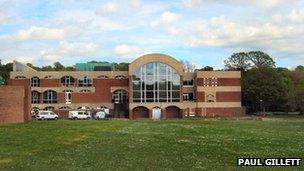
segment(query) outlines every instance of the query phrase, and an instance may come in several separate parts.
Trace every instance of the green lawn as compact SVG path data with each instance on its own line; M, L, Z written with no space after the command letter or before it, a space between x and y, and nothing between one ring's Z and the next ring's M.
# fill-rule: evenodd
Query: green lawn
M5 125L0 126L0 170L98 170L102 169L119 170L143 169L148 170L184 170L215 169L219 170L228 169L232 170L236 169L236 157L304 157L304 118L274 118L262 120L253 120L243 119L235 120L215 119L193 120L169 120L155 121L149 120L133 121L112 120L108 121L71 121L67 120L51 121L34 121L29 123ZM287 168L290 169L304 169L304 160L300 168Z

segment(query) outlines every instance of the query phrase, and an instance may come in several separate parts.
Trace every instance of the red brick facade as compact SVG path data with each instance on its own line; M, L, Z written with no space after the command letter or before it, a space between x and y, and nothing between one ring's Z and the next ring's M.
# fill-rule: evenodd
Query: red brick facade
M0 123L16 123L23 122L29 119L28 116L30 116L29 111L29 104L26 102L28 98L24 86L4 86L0 87L0 95L1 93L0 100Z
M241 100L241 92L216 92L216 101L219 102L240 102Z
M239 72L219 71L196 71L192 73L188 73L184 72L183 67L179 61L167 56L159 54L151 54L139 58L132 62L129 67L129 71L122 72L118 71L92 71L88 72L82 71L47 72L33 71L30 67L22 73L18 72L12 74L8 85L23 85L25 93L25 106L37 107L42 110L53 106L55 111L62 118L66 118L68 114L68 109L76 110L80 107L89 106L92 110L102 106L108 107L110 112L118 117L122 117L120 113L129 113L130 118L152 118L152 108L157 107L161 108L162 118L182 118L189 110L199 116L237 116L241 110L241 77ZM133 96L132 79L135 71L142 65L152 61L157 61L169 65L177 72L180 77L180 100L176 101L164 101L151 104L151 102L141 103L138 104L138 89L137 92L137 101L133 100ZM129 100L125 102L115 102L114 97L114 92L118 90L122 90L126 92ZM48 90L56 91L55 102L44 101L44 93ZM73 83L69 88L61 84L61 80L67 76L72 77ZM31 92L39 91L39 103L31 104ZM38 77L40 81L38 87L31 87L30 82L32 77ZM90 84L83 88L83 77L85 74L90 80ZM140 110L135 108L139 106L143 106L148 110ZM70 94L64 91L71 90L71 103L68 98ZM25 77L25 79L15 79L16 75ZM26 120L30 119L30 115L26 115L24 119ZM167 92L167 99L172 98L172 92L171 96ZM116 75L121 75L126 78L117 78ZM47 80L45 76L50 76ZM29 113L27 108L25 113ZM183 81L187 82L184 86ZM101 78L101 75L107 76ZM183 99L185 94L185 102ZM188 99L190 97L193 99ZM121 105L116 104L121 103Z

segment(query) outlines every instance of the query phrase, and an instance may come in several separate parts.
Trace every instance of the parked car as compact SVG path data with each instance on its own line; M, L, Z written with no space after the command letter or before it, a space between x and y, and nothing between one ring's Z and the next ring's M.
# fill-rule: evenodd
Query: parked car
M98 120L100 119L104 119L108 118L108 114L104 111L100 111L96 113L94 118Z
M48 120L53 119L51 120L56 120L58 119L58 115L52 111L39 111L38 114L35 115L35 118L39 120Z
M71 119L90 119L91 117L90 112L84 111L69 111L69 113L68 118Z
M31 112L32 118L36 118L39 113L39 110L37 109L33 109Z

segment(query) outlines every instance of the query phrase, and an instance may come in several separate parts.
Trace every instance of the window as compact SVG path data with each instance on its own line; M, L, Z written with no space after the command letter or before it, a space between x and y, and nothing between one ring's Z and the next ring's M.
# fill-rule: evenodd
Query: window
M184 93L183 96L183 100L186 101L193 101L194 99L194 93Z
M78 86L83 87L87 87L92 86L92 81L93 83L92 79L86 76L83 77L78 80Z
M122 75L117 75L119 76L115 76L115 79L126 79L126 77Z
M72 91L70 90L65 90L65 103L67 104L71 104L72 100Z
M218 86L218 83L217 78L204 78L203 81L203 86L206 87L213 86L211 87L215 86Z
M26 77L24 76L16 76L15 79L26 79Z
M92 91L90 90L84 89L79 91L82 93L90 93Z
M132 77L133 89L133 102L139 102L143 103L148 102L180 102L180 76L176 70L170 66L166 64L159 62L152 62L144 65L137 69Z
M108 79L108 76L102 75L103 76L98 76L97 79Z
M112 99L114 103L126 103L128 102L127 97L127 91L125 90L117 90L115 91L114 91Z
M194 80L193 79L191 80L184 80L183 83L184 86L194 86Z
M44 92L43 95L43 103L57 103L57 93L55 91L51 90L48 90Z
M31 86L34 87L39 87L40 85L40 79L37 77L32 77L31 80Z
M66 87L73 86L74 86L74 83L75 79L73 77L69 76L63 76L60 81L61 81L62 86L68 86Z
M31 94L32 98L31 103L35 104L40 103L40 93L37 91L32 91Z
M15 64L16 68L16 71L21 72L23 71L24 67L22 64L18 63Z

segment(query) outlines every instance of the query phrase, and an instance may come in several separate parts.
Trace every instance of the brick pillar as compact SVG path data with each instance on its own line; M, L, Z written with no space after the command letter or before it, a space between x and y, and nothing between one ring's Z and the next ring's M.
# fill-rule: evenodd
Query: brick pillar
M149 118L152 119L152 111L153 110L149 109Z
M131 110L129 110L129 119L134 119L133 116L133 111Z
M180 109L180 114L181 118L184 118L185 116L184 117L185 111L184 109Z
M165 109L161 109L162 119L166 119L166 110Z

